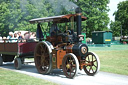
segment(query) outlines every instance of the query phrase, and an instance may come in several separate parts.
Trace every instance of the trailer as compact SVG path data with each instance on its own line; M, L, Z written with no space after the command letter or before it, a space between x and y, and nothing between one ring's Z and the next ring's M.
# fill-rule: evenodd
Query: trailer
M11 40L7 39L3 39L5 40L0 40L4 42L0 42L0 65L3 65L3 62L10 62L14 61L14 65L16 69L21 69L22 65L23 64L24 64L25 57L26 58L33 58L35 46L36 46L37 42L34 41L30 42L21 42L21 40L17 40L17 42L8 42Z

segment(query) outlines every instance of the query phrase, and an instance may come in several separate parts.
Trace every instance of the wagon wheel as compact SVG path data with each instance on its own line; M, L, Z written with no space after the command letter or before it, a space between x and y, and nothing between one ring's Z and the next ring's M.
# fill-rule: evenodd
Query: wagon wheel
M20 58L15 58L14 63L15 69L19 70L20 68L21 70L22 64L22 63Z
M66 54L63 59L62 63L63 69L63 71L66 77L70 78L74 78L78 72L79 68L79 63L77 58L74 54L70 53L68 54Z
M88 65L83 66L84 70L87 75L93 76L94 75L99 71L100 67L100 62L99 58L96 54L92 52L88 52L87 56L85 58L85 63Z
M3 64L3 59L1 55L0 57L0 66L4 65Z
M38 43L35 49L34 55L34 59L36 67L39 73L44 74L46 74L50 73L50 72L52 68L52 64L51 55L49 51L50 47L49 46L46 42L40 42L42 43Z

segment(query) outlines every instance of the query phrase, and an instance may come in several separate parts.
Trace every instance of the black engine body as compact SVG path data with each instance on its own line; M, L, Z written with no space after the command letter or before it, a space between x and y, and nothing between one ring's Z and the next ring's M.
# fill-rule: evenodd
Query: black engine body
M88 52L88 46L86 44L80 43L78 43L74 45L72 49L73 53L77 56L81 56L82 59L84 59Z

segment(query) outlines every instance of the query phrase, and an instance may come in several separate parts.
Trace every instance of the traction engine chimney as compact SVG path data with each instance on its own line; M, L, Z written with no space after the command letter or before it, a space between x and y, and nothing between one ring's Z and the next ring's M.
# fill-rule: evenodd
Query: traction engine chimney
M81 15L82 15L81 11L82 11L80 7L77 7L75 10L76 14L76 18L77 28L77 32L78 42L79 40L79 35L81 35Z

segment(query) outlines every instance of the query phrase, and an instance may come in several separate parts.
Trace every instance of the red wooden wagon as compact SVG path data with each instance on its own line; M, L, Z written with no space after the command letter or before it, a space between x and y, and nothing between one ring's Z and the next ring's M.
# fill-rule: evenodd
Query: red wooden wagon
M1 53L0 58L0 65L3 65L3 62L12 62L14 59L14 65L16 69L20 69L22 65L23 63L24 65L24 59L27 58L33 58L34 50L37 43L37 42L34 41L30 42L17 42L19 41L15 42L9 42L9 40L3 40L3 42L0 42L0 55Z

